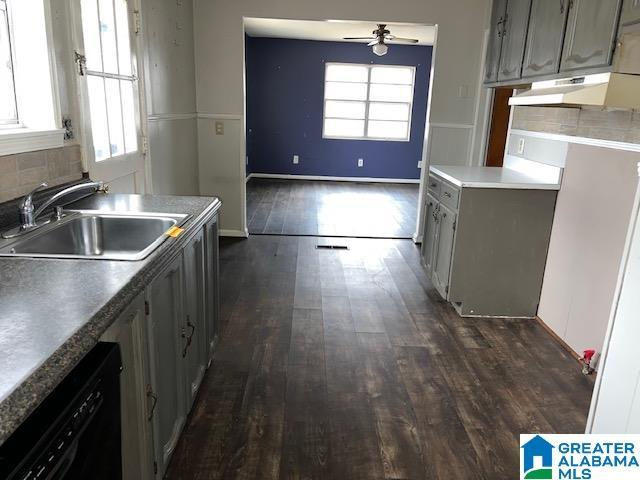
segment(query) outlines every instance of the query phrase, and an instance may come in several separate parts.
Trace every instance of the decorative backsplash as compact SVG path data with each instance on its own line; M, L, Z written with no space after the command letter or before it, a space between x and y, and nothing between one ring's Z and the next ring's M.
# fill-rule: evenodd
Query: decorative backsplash
M622 110L617 110L587 107L576 108L556 107L536 107L520 106L514 107L512 123L513 129L550 133L630 143L640 144L640 111Z
M4 202L21 196L27 193L44 181L48 182L50 186L58 185L81 179L82 173L80 145L71 145L60 148L5 156L0 156L0 202Z

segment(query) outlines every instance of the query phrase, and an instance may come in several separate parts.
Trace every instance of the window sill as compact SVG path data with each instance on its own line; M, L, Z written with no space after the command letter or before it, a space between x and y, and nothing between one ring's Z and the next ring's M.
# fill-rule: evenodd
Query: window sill
M0 129L0 156L62 147L64 144L64 129L57 129L43 130L23 128L11 129L4 130Z

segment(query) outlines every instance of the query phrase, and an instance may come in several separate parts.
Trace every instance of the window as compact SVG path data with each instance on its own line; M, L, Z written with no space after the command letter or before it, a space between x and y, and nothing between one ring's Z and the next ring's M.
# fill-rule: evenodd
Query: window
M415 67L327 63L325 73L324 118L323 138L409 141L415 71Z
M12 53L11 46L9 24L9 17L5 0L0 0L0 126L5 125L16 125L18 120L14 82Z
M50 12L47 1L39 0L0 0L0 155L4 155L60 147L64 145L64 131L61 127L61 119L54 60Z
M90 114L93 145L96 162L138 151L136 113L136 77L134 73L130 40L129 19L126 0L82 0L82 22Z

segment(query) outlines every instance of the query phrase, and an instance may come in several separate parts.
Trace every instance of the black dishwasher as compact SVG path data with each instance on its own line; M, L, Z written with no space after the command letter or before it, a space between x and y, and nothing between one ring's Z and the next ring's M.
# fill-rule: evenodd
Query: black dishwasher
M0 448L0 479L15 480L54 480L69 479L116 480L122 477L121 466L120 382L121 361L118 344L98 343Z

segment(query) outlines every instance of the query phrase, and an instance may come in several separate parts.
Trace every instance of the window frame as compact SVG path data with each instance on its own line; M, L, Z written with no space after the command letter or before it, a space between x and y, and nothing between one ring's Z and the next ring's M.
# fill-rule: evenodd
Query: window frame
M329 140L349 140L372 141L399 142L403 142L407 143L411 141L411 134L413 107L415 96L415 87L416 67L409 65L373 64L366 64L343 62L325 62L325 68L323 84L323 104L322 127L322 138ZM410 102L406 102L370 100L371 80L371 75L372 69L377 67L398 68L410 69L412 73L411 84L410 83L412 93ZM327 72L329 66L333 65L352 66L367 67L366 100L326 99ZM325 134L325 122L327 118L331 119L358 120L353 118L326 116L326 107L328 101L337 101L339 102L365 104L364 129L364 135L360 137L344 136L333 136ZM389 137L372 137L368 136L369 124L370 120L369 113L371 103L384 103L397 105L401 104L409 106L409 114L407 120L386 120L374 119L374 121L388 121L402 123L407 123L407 135L405 138ZM407 84L379 83L385 85L409 85ZM351 83L363 84L363 82L346 82Z
M0 0L0 10L4 10L7 23L7 33L9 44L9 55L11 63L12 92L13 102L13 106L15 113L15 119L4 119L0 118L0 129L13 129L20 128L21 126L16 90L15 71L15 60L12 36L13 36L11 18L9 8L6 0Z

